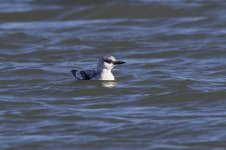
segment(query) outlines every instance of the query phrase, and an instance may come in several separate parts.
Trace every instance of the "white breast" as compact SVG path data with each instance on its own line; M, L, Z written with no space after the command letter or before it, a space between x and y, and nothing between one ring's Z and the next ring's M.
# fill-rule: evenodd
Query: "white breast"
M111 71L111 70L104 69L98 74L97 79L98 80L115 80L114 76Z

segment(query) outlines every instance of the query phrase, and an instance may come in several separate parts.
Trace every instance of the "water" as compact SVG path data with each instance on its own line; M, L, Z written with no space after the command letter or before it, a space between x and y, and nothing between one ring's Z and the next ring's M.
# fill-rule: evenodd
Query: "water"
M62 1L14 0L1 0L0 11L0 137L0 149L98 149L118 149L190 149L225 149L226 145L226 69L226 41L226 2L222 0L211 1L207 0L167 0L157 1L153 0L133 1L74 1L66 0ZM114 72L117 82L81 81L75 81L69 70L94 67L97 61L101 56L110 54L127 63L115 68Z

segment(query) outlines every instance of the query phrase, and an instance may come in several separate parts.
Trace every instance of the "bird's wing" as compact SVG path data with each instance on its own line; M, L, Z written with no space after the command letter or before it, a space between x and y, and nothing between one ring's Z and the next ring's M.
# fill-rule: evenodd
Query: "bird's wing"
M73 70L71 71L75 78L79 80L89 80L95 76L96 75L96 71L94 70Z

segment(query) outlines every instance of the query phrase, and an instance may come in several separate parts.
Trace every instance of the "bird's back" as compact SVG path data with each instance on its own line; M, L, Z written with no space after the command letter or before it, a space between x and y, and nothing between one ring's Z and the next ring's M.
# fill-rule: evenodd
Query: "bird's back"
M75 78L79 80L89 80L96 76L96 74L97 74L95 70L73 70L71 71Z

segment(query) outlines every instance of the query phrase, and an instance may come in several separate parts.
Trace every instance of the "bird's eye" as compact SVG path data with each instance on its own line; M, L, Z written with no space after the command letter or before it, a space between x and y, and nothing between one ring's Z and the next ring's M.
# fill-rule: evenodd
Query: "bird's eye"
M109 64L113 62L112 61L107 59L105 59L104 62L109 63Z

